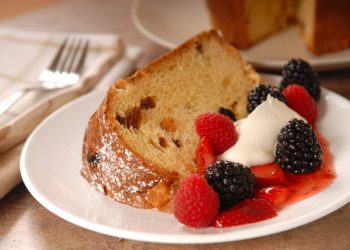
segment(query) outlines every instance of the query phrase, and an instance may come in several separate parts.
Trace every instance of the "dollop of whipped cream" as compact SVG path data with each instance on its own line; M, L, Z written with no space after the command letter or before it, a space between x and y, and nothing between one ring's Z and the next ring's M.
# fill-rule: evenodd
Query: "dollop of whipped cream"
M292 119L294 118L306 120L282 102L277 99L272 97L269 95L266 100L257 107L249 116L244 119L237 121L235 125L238 135L238 140L234 145L222 154L217 157L222 160L237 162L249 167L252 166L265 164L273 162L275 158L275 147L277 143L277 138L281 129Z

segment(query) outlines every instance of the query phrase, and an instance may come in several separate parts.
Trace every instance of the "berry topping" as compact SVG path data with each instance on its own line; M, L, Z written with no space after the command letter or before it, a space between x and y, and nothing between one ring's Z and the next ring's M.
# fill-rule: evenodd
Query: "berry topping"
M221 114L225 115L231 119L232 121L236 121L237 120L234 114L230 109L225 109L227 108L220 107L218 112Z
M315 170L321 166L322 162L322 150L320 145L315 134L312 129L311 125L301 120L295 119L290 121L281 129L281 133L279 134L275 152L276 161L283 169L296 174L301 174L310 172Z
M314 126L318 115L317 105L313 99L305 89L303 86L302 86L294 84L287 86L283 91L283 93L287 100L288 106L295 111L304 118L313 126Z
M268 219L278 215L270 202L263 199L253 199L247 199L232 207L222 212L217 218L214 223L214 227L224 227L235 226L250 223L256 222Z
M253 173L255 177L255 181L258 186L279 185L288 185L288 181L284 173L281 168L277 163L273 162L273 163L263 165L259 165L250 167L251 172Z
M234 145L237 139L237 134L233 122L227 116L217 113L212 113L208 112L210 113L205 113L197 117L195 124L198 135L202 138L205 136L209 139L210 142L213 147L215 154L218 155L224 152L233 145Z
M312 68L309 63L300 59L292 59L285 65L282 71L281 89L287 88L286 87L291 84L296 84L304 86L305 88L313 98L317 102L320 98L321 89L320 88L320 82L317 74Z
M203 176L206 169L211 164L216 161L216 157L214 153L213 149L208 138L207 137L203 137L200 141L197 147L195 155L195 159L197 167L197 172L202 176Z
M246 198L252 197L254 192L254 176L251 172L249 168L242 165L242 164L226 161L217 161L207 169L205 173L205 178L208 182L219 195L221 202L221 207L226 207L236 203Z
M194 174L187 177L180 185L175 195L174 206L174 214L177 219L182 223L188 226L196 228L205 227L211 225L214 220L217 216L219 212L220 203L219 198L217 194L208 184L204 178L197 174Z
M272 97L276 98L282 102L287 103L285 98L280 91L280 89L276 87L259 84L249 93L248 100L247 109L250 114L258 105L259 105L266 100L269 93Z
M290 189L284 186L280 186L274 185L275 186L271 186L265 187L261 189L256 193L255 197L267 200L271 202L275 208L280 208L284 203L286 201L290 194Z

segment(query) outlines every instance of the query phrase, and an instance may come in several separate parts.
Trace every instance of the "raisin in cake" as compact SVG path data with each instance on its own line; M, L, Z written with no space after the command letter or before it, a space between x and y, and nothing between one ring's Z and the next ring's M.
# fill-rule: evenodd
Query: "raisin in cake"
M236 50L232 47L215 31L210 31L199 34L162 57L154 61L128 78L119 80L109 89L107 94L100 106L90 119L85 134L83 148L83 166L80 173L89 183L100 191L117 201L139 208L166 207L172 192L176 189L178 182L183 178L196 171L194 157L199 138L195 132L194 121L199 114L210 111L218 111L220 107L231 109L238 118L246 116L247 94L260 79L252 67L244 62Z
M211 21L214 27L221 30L228 41L239 48L246 49L272 34L295 23L299 24L301 33L308 48L315 54L319 54L331 52L343 49L350 47L350 1L346 0L335 0L331 1L327 0L223 0L219 1L213 0L207 0L207 4Z

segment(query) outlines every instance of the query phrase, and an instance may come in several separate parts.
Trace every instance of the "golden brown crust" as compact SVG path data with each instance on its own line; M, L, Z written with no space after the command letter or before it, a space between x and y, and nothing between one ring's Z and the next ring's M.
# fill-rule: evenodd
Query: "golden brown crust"
M145 198L146 192L161 182L170 186L173 181L177 179L177 174L168 173L147 163L139 156L129 149L123 140L118 134L113 124L106 115L106 111L108 104L108 94L100 107L90 119L85 135L83 149L83 167L81 171L82 176L93 186L100 191L117 201L127 204L131 204L136 207L145 208L153 207Z
M260 37L253 38L249 36L248 28L250 20L249 18L253 18L255 17L249 17L246 4L247 0L207 0L207 4L208 12L213 27L221 31L224 35L224 36L228 41L230 43L236 47L241 49L245 49L249 48L253 45L274 33L279 30L283 29L289 24L295 21L290 12L288 6L289 2L292 4L296 4L289 0L281 1L281 7L285 12L283 13L285 20L280 20L280 22L276 24L274 28L269 30L265 34L258 36Z
M247 28L247 21L245 13L244 0L226 1L211 0L207 0L207 4L211 21L215 29L221 30L225 37L230 43L239 48L245 49L250 47L253 43L249 38ZM234 21L232 20L234 17Z
M118 80L115 85L118 88L117 86L123 86L126 84L135 84L138 80L143 78L145 74L146 75L151 73L152 71L157 70L164 64L169 64L169 58L175 57L179 57L193 46L193 44L200 44L199 41L209 39L209 37L213 36L217 37L218 41L228 50L230 54L244 66L248 77L250 77L256 81L261 78L255 71L251 65L247 64L236 49L228 44L224 38L220 36L217 30L213 29L212 30L203 32L195 36L188 40L184 43L168 53L157 59L151 62L142 69L139 70L125 80L123 79Z
M350 1L346 0L336 0L332 1L326 0L316 0L315 20L315 24L314 37L308 44L309 49L315 54L319 54L337 51L350 47Z
M193 46L199 46L195 48L200 50L200 41L206 40L214 37L242 66L248 84L252 84L258 81L259 77L251 66L247 65L242 59L236 50L227 44L223 38L218 36L217 32L213 30L208 32L204 32L187 41L176 49L149 64L144 68L126 79L117 80L119 81L109 89L106 97L98 109L90 119L85 135L83 147L83 167L81 171L82 176L93 186L103 193L120 202L140 208L162 207L164 211L171 211L171 205L174 188L179 184L179 179L183 177L176 172L170 172L159 166L150 163L130 148L121 136L120 126L117 127L115 110L113 108L118 101L116 96L118 91L123 91L129 84L136 85L148 74L169 65L173 57L180 57L188 50L193 50ZM173 123L170 127L168 120L166 128L177 129ZM190 164L188 172L192 172L196 170ZM251 89L249 85L247 89ZM170 204L163 204L167 202Z
M142 69L139 70L125 80L123 79L118 80L115 85L118 86L122 86L126 83L123 81L127 81L127 83L134 84L140 79L142 79L145 75L150 74L155 70L158 70L161 66L165 64L169 67L169 58L176 57L181 57L186 51L191 49L192 46L198 45L197 49L200 51L201 50L200 43L201 41L210 39L210 37L215 36L221 44L229 50L231 54L238 60L243 63L242 59L240 55L237 50L232 47L227 43L223 37L221 37L216 29L213 29L208 31L202 32L195 36L191 38L173 50L166 54L152 61Z

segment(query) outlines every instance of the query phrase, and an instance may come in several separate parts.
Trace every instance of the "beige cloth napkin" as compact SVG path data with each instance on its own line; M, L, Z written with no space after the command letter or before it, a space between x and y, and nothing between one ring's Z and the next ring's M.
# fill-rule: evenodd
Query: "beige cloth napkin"
M78 84L70 88L56 91L52 93L29 93L25 96L12 108L7 113L0 117L0 198L20 182L19 165L19 158L23 142L34 128L49 114L71 100L95 88L106 88L118 78L129 74L142 51L137 47L124 46L121 39L117 35L101 34L75 34L89 39L90 45L83 74ZM14 91L29 85L39 84L37 77L42 69L46 68L61 42L68 34L54 34L16 30L12 29L0 28L0 102Z

